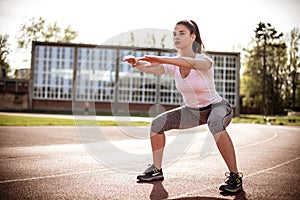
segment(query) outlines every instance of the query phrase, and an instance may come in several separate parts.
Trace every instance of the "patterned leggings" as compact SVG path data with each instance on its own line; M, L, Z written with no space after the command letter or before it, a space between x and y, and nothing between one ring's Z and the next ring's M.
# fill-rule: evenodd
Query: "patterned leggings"
M231 121L233 115L232 112L232 108L229 102L224 98L220 103L212 104L210 108L203 110L192 108L185 106L185 105L165 112L157 116L152 122L151 127L151 131L155 133L162 134L166 131L173 129L186 129L198 126L204 124L208 124L209 129L213 135L214 134L224 131Z

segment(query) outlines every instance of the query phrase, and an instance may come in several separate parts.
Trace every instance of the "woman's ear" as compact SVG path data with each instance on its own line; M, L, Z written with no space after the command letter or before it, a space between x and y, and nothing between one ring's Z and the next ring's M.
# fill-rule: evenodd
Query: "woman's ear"
M191 36L192 40L195 40L196 38L196 36L194 32Z

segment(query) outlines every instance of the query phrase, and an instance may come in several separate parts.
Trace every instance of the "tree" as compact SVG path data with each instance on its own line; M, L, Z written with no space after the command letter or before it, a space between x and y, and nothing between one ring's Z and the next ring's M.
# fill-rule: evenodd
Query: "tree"
M250 108L251 110L255 110L260 107L262 100L262 85L261 78L262 74L261 65L261 61L258 57L257 53L257 47L253 47L253 49L247 50L247 54L245 55L246 65L243 75L241 79L241 90L240 92L243 97L243 102L242 106Z
M289 40L289 62L287 70L287 72L289 76L285 83L287 94L286 99L287 97L288 106L295 107L300 107L300 102L299 104L300 99L299 98L297 102L297 94L300 95L300 92L298 87L299 83L299 81L300 57L299 58L300 50L299 48L300 44L300 35L299 28L294 28L290 33L288 40Z
M241 94L245 96L245 101L243 101L243 105L250 107L255 106L259 106L262 114L266 115L282 113L284 106L283 95L284 81L287 75L285 72L286 71L287 61L286 45L282 40L283 33L278 33L274 27L269 23L264 23L260 22L255 30L255 38L253 38L253 46L251 50L246 50L248 55L246 57L246 67L241 82Z
M23 48L28 49L31 45L32 41L37 41L58 42L70 42L77 38L78 34L79 33L75 31L69 26L64 29L58 26L57 21L52 24L46 24L46 20L40 17L41 18L35 19L37 18L31 18L27 24L22 24L20 28L19 35L17 36L18 46L19 48Z
M257 27L255 31L255 37L257 46L259 49L257 53L262 57L263 62L262 66L263 70L262 79L262 87L263 91L262 98L262 112L264 115L273 114L274 109L278 108L281 102L277 102L280 98L279 90L280 85L280 81L281 81L279 76L280 72L279 68L286 64L280 61L280 56L277 56L277 54L280 54L285 51L280 51L281 49L285 49L286 45L279 40L283 35L283 33L278 33L275 29L270 23L265 24L265 23L260 22Z
M0 74L3 74L0 77L6 77L6 73L10 70L10 66L8 62L7 61L7 55L9 54L8 39L9 36L8 35L4 35L0 34L0 67L1 71Z

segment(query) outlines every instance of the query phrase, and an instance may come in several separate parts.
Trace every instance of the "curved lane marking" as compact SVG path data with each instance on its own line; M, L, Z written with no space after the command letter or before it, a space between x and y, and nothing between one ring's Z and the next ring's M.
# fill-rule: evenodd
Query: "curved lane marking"
M274 139L278 136L277 133L273 133L273 136L264 140L257 142L246 145L241 145L243 146L236 147L236 149L241 149L246 148L257 145L265 143L270 141Z
M244 179L260 174L270 171L275 169L286 165L296 161L300 159L300 156L295 158L282 163L276 165L272 167L267 168L254 173L250 174L246 176L244 176ZM195 195L199 194L203 191L208 190L210 190L214 188L218 188L220 185L219 183L218 185L210 186L206 188L201 189L196 191L184 193L185 194L174 195L176 196L168 197L169 198L173 199L189 197L191 195Z
M102 172L107 170L109 169L104 168L102 169L93 170L87 171L83 171L73 172L61 174L48 175L44 176L34 177L29 178L17 179L6 180L0 181L0 184L16 182L30 181L42 179L55 178L63 177L68 176L84 174L99 172Z
M279 168L283 166L291 163L296 161L300 159L300 155L299 157L297 157L293 159L287 161L276 165L262 170L256 172L248 175L243 178L247 178L260 174L273 170L277 168Z

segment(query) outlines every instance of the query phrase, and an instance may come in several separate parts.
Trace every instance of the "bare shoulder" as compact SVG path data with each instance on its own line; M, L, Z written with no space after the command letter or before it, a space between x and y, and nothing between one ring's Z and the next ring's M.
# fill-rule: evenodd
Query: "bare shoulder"
M200 54L196 54L196 55L195 59L199 60L201 63L200 71L201 70L207 70L211 68L212 68L213 64L213 59L211 57L204 53Z

